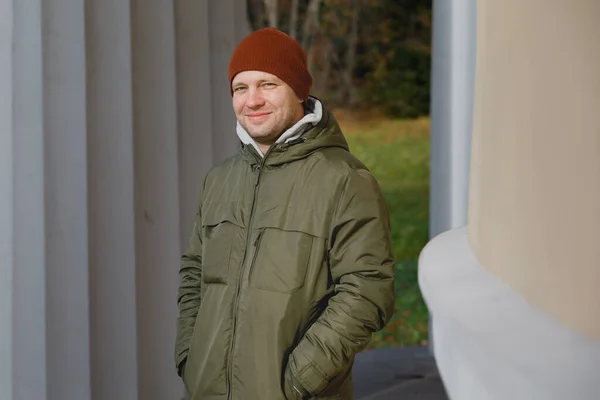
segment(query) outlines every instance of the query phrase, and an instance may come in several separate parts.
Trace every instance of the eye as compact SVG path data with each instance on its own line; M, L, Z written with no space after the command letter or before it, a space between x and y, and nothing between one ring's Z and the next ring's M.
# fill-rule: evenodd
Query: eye
M271 82L264 82L262 86L266 88L273 88L277 86L275 83Z
M234 88L233 91L236 92L240 92L246 89L246 87L244 86L238 86Z

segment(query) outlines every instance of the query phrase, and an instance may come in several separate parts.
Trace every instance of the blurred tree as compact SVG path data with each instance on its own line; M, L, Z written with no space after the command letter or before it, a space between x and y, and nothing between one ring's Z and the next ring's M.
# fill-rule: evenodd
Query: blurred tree
M267 12L269 26L274 28L278 28L279 15L278 10L278 0L264 0L264 5Z
M356 91L353 77L356 66L356 53L358 41L358 20L361 4L361 0L351 0L351 8L352 20L346 55L346 63L344 73L344 84L342 88L342 102L351 106L355 106L357 100L356 95Z
M391 115L402 117L413 117L429 114L431 35L431 0L378 0L365 3L364 15L365 19L361 26L359 49L360 58L355 75L360 81L360 90L362 102L374 105Z
M320 27L320 10L321 0L309 0L308 6L304 20L303 28L302 41L302 47L306 50L304 51L310 52L311 41L316 32Z
M429 114L429 101L431 22L432 0L248 0L248 10L252 26L257 29L267 26L288 27L287 32L302 44L308 56L310 69L314 79L313 93L334 106L371 108L376 107L394 116L411 117Z
M255 30L260 29L266 26L264 19L266 15L264 7L264 3L263 0L247 0L247 12L249 20L251 27Z
M299 0L292 0L291 6L290 17L289 34L292 38L297 39L297 28L298 20L299 4Z

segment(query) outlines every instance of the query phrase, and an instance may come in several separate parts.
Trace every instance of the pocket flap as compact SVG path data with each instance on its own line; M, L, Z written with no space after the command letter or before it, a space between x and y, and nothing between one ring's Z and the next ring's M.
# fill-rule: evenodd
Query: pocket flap
M224 222L228 222L243 228L241 216L241 208L238 202L211 202L203 205L202 214L202 226L215 226Z
M328 227L330 219L329 214L324 214L304 207L288 206L277 206L262 212L258 218L256 227L263 228L272 228L290 232L302 232L311 236L326 239L328 238Z

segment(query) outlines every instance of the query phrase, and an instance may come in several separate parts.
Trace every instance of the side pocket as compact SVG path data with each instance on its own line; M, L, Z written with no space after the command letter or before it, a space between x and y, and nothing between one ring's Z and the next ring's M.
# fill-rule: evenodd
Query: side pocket
M235 225L225 221L215 225L206 225L202 227L203 231L202 258L202 282L208 284L228 284L229 269Z

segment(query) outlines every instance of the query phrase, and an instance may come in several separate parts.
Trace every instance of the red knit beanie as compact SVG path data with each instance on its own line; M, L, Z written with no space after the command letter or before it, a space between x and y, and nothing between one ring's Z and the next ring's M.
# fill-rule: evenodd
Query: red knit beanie
M231 85L234 78L240 72L252 70L266 72L274 75L289 85L295 92L300 99L304 100L308 98L312 83L312 77L307 68L307 56L299 43L283 32L274 28L263 28L252 33L242 40L234 51L230 61L229 70L229 80L231 93L233 94Z

